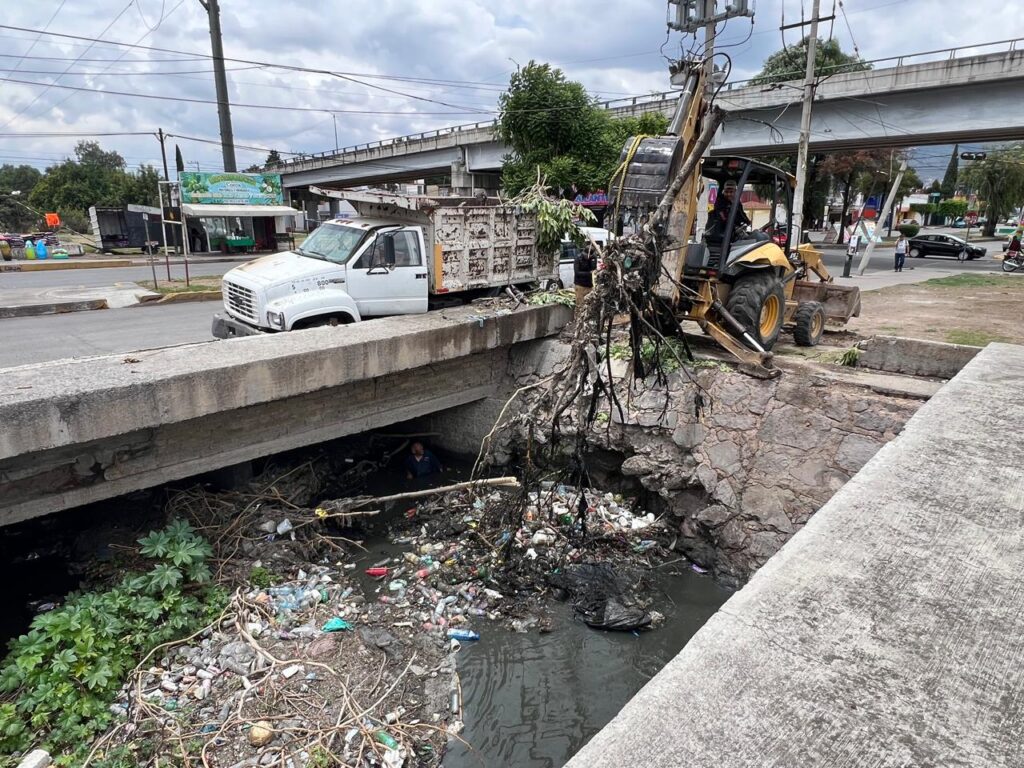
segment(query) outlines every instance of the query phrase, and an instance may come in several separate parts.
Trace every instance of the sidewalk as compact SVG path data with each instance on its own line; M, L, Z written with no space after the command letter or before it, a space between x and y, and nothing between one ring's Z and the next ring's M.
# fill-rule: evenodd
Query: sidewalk
M143 255L130 257L76 257L65 260L22 260L0 261L0 272L21 272L75 269L120 268L149 265L149 258ZM220 254L208 256L190 256L188 262L190 267L218 263L244 263L268 254L230 256ZM155 254L154 259L157 265L164 265L169 259L170 265L180 265L184 263L184 258L180 256L171 256L166 258L161 254Z
M840 272L834 276L834 284L846 286L857 286L863 291L876 290L892 286L913 284L944 277L964 274L962 270L950 269L917 269L907 266L903 272L896 273L891 269L869 268L863 276L857 276L855 268L852 276L848 278L842 277Z
M159 298L160 295L131 282L120 282L110 286L92 287L70 287L4 290L0 296L0 318L11 318L134 306L145 298Z

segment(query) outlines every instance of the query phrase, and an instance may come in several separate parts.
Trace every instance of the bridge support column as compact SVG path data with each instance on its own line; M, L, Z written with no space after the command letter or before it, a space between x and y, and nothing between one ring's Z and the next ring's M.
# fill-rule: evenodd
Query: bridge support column
M451 163L451 190L453 195L462 196L471 196L473 193L473 174L467 171L466 166L464 161L461 160Z

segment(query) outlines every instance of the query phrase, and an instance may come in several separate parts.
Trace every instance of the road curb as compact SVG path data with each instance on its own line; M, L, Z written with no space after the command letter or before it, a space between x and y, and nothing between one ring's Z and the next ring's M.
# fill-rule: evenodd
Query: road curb
M107 299L92 299L86 300L11 306L0 306L0 319L5 319L85 311L104 309L108 308Z
M48 261L24 262L0 262L0 272L22 272L76 269L111 268L133 266L129 260L66 261L60 260Z
M144 299L140 302L140 306L162 305L167 304L184 303L204 301L218 301L222 299L222 294L220 290L212 290L208 291L184 292L163 295L159 298L148 299Z

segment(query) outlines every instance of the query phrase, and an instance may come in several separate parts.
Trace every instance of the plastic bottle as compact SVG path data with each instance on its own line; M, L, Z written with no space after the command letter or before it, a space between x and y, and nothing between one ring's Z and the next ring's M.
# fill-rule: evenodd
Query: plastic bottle
M48 258L48 254L47 247L44 240L40 240L36 246L36 259L44 260Z
M36 252L34 242L30 239L26 239L24 246L25 258L31 260L36 260Z
M476 641L480 639L480 635L475 631L467 629L449 629L447 633L447 638L463 641Z

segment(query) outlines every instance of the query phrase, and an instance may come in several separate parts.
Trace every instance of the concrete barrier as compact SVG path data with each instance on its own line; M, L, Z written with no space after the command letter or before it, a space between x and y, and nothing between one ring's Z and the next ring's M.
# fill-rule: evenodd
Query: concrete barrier
M859 351L858 366L888 372L947 379L951 379L981 351L980 347L961 345L891 336L875 336L857 344Z
M571 309L554 305L509 311L468 307L342 326L74 360L65 360L0 370L0 494L0 525L72 507L283 451L398 422L484 398L493 393L508 365L508 352L512 345L557 333L571 317Z
M1018 396L1024 377L1024 347L992 343L911 418L901 435L881 449L694 637L567 766L575 768L714 766L745 768L812 766L982 766L992 768L1024 765L1024 698L1021 681L1024 550L1024 488L1015 458L1024 452Z

